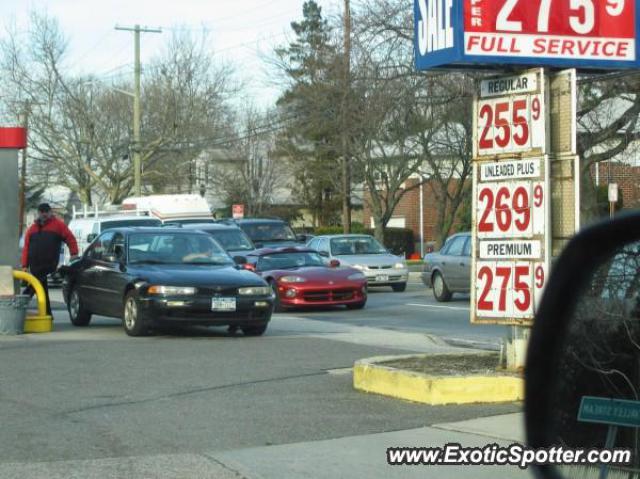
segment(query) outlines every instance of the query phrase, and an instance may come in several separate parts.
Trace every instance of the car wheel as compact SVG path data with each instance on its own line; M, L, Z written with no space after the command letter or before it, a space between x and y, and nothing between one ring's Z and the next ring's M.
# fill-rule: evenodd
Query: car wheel
M69 315L71 323L75 326L87 326L90 322L92 313L87 310L81 298L77 287L73 287L69 295L68 308Z
M348 304L346 305L347 309L352 310L357 310L362 309L365 307L366 303L366 301L361 301L363 302Z
M406 290L407 284L408 283L400 283L398 284L393 284L392 287L393 291L396 292L403 292Z
M264 325L257 326L245 327L241 328L245 336L260 336L264 334L267 329L268 324L262 324Z
M270 280L269 283L273 292L274 296L274 312L282 312L285 310L284 309L281 304L278 290L276 281L274 280Z
M439 272L435 272L433 278L433 291L435 299L439 302L446 302L451 300L452 294L449 290L442 276Z
M124 303L123 324L126 333L130 336L143 336L148 334L149 330L142 313L140 311L135 292L131 291L126 295Z

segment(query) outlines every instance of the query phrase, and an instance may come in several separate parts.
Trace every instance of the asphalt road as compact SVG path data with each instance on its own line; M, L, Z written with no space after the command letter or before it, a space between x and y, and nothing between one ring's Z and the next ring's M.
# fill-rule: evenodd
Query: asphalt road
M253 338L233 336L221 329L194 328L146 338L127 338L118 321L96 317L88 328L73 328L63 310L57 310L54 333L0 338L0 471L11 463L27 463L223 451L282 444L289 444L412 429L435 424L520 411L520 404L453 406L432 407L359 392L353 389L350 369L355 360L373 356L422 351L443 352L451 347L428 340L422 332L464 331L464 300L451 303L458 310L408 306L414 303L431 304L429 297L416 286L406 293L373 293L370 306L362 312L346 311L275 315L265 337ZM444 329L447 324L455 324L454 329Z
M290 313L309 319L361 326L367 326L397 331L426 333L437 336L453 344L461 346L471 346L484 349L499 349L500 342L507 332L507 326L475 325L470 324L469 295L455 294L450 302L440 303L435 300L431 290L426 288L422 282L413 278L404 293L392 293L390 288L371 288L366 308L359 311L346 311L340 307L322 311L315 310L297 311Z

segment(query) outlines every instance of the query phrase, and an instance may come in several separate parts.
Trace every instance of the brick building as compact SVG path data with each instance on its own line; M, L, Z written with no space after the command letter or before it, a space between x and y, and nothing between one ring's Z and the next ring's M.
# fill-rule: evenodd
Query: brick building
M420 252L420 188L417 187L407 192L396 207L387 227L408 228L413 230L416 243L416 251ZM423 193L423 225L424 231L425 251L432 245L436 237L437 213L436 202L438 201L434 192L436 186L435 182L427 181L422 185ZM374 223L365 193L365 198L363 210L363 222L366 227L374 228ZM410 188L418 183L418 179L408 179L405 187ZM453 181L450 185L451 191L456 186ZM460 214L462 207L458 208L458 214Z
M591 176L596 186L606 186L611 183L617 183L621 193L624 209L633 209L640 208L640 167L627 163L611 161L607 161L591 166Z

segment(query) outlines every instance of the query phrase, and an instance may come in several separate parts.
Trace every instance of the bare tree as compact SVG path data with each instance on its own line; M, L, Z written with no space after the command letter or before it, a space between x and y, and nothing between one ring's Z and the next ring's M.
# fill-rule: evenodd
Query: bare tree
M16 31L9 30L0 43L3 90L8 93L10 109L15 116L29 106L30 155L37 165L30 173L44 172L47 181L67 187L88 204L98 201L117 203L130 194L133 184L133 167L130 157L132 138L132 101L125 93L132 90L129 84L106 85L89 76L73 76L66 67L67 43L55 19L33 13L28 42L20 42ZM166 177L179 186L186 183L189 190L194 186L193 176L182 172L192 170L193 162L211 139L225 133L222 129L228 111L226 95L233 90L230 85L231 69L214 62L206 46L205 38L198 39L179 31L171 38L164 55L145 72L143 96L142 155L145 180L155 189L163 189Z
M214 188L223 193L226 198L227 204L245 204L245 214L249 216L260 216L265 214L270 208L277 193L287 186L286 161L276 153L276 130L274 126L276 115L272 112L261 113L254 107L248 107L241 115L238 131L229 147L230 152L234 160L231 167L224 168L219 165L211 165Z

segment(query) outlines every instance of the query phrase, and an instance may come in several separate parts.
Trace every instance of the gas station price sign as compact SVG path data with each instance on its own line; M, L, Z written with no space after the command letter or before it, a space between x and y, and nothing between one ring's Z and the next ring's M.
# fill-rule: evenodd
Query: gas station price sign
M543 65L601 70L638 67L638 15L636 0L415 0L415 29L416 63L418 70L444 65L472 66L504 64Z
M532 320L546 281L548 270L548 252L547 235L549 208L548 157L531 157L526 159L491 161L477 161L474 166L474 232L472 298L473 311L472 322L519 324Z
M541 68L516 76L481 81L479 97L475 107L476 140L474 144L475 157L533 151L544 154L546 150L546 138L545 131L546 111L544 97L544 78Z

